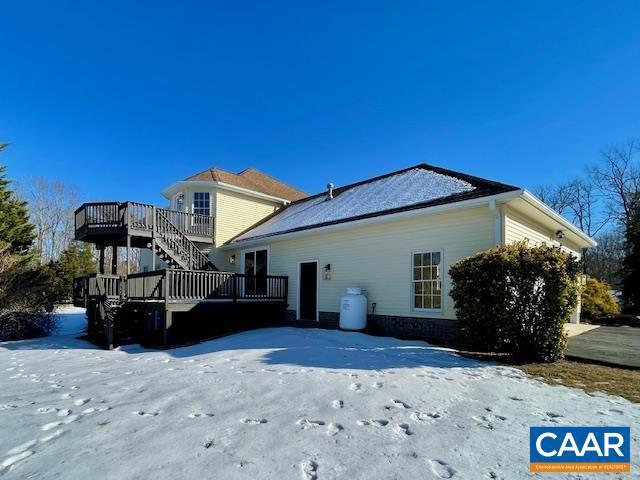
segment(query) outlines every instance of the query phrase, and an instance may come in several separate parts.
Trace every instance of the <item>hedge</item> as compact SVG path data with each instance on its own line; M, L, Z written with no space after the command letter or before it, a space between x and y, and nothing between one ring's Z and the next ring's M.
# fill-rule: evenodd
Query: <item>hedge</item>
M563 357L566 344L564 325L577 305L579 265L575 258L554 247L542 246L530 247L524 242L499 246L460 261L453 265L449 272L452 282L450 294L454 301L458 320L468 343L474 347L485 351L506 352L526 361L552 362Z

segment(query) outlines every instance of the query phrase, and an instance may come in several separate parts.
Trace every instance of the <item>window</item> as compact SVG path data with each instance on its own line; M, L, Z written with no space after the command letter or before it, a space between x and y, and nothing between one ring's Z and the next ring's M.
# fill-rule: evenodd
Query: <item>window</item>
M442 306L442 252L438 251L430 252L417 252L412 255L412 301L414 310L441 310Z
M209 192L194 192L193 213L197 214L205 215L210 216L210 196Z

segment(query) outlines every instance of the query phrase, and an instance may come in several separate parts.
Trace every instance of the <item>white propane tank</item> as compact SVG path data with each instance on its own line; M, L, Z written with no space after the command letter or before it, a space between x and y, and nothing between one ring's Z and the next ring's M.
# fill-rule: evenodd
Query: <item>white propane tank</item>
M347 288L346 293L341 297L340 312L340 328L346 330L361 330L366 328L367 320L367 299L362 293L361 288L355 287Z

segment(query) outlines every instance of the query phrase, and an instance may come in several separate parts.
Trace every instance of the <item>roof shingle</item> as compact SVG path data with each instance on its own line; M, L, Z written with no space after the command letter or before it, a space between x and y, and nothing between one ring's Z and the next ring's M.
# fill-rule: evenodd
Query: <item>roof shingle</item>
M263 221L232 239L229 243L234 243L272 236L373 217L487 196L518 189L516 187L424 164L415 166L336 189L332 200L327 201L325 192L299 200L279 210Z
M248 168L238 173L234 173L217 167L213 167L206 170L186 178L185 181L210 181L223 183L269 195L275 197L291 201L299 200L308 196L306 193L282 182L253 168Z

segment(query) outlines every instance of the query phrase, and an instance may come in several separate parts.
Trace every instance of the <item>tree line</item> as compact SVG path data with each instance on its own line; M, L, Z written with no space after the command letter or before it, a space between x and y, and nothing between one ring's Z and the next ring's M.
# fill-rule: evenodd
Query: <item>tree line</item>
M611 145L600 152L600 157L597 162L586 168L584 174L557 185L540 185L534 191L546 204L570 220L586 233L596 239L598 246L587 250L584 255L583 264L585 273L609 284L613 288L622 292L626 309L631 312L638 312L640 305L640 229L639 225L640 209L640 140L631 140L623 144Z

